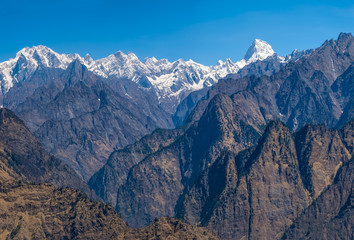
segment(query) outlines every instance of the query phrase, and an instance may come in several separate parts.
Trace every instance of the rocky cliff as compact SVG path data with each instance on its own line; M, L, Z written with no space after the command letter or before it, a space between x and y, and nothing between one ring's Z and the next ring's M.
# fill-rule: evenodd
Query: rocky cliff
M199 102L185 126L170 136L163 131L159 133L166 137L148 137L158 148L147 148L146 154L141 154L141 149L133 147L124 150L113 158L90 180L90 184L100 196L112 203L117 195L116 209L129 224L136 227L146 225L159 216L179 216L194 224L200 224L216 231L222 238L231 239L235 236L241 237L258 238L264 236L268 239L280 238L283 233L301 213L331 184L340 166L351 158L353 141L352 121L339 130L332 130L327 127L336 127L350 105L351 93L350 88L353 57L353 38L351 34L341 34L336 41L326 41L321 47L290 63L273 75L258 77L254 76L235 79L231 77L220 81L209 91L206 99ZM286 125L274 120L266 129L267 124L274 119L284 120ZM129 171L119 170L121 166L132 166ZM333 71L328 71L328 64L333 65ZM324 125L305 125L310 123L323 123ZM292 130L301 130L294 134Z
M243 151L238 154L227 152L203 173L202 173L189 192L185 194L177 214L191 223L206 226L215 231L223 239L240 239L244 238L257 239L279 239L283 233L302 212L326 189L333 184L336 175L342 164L347 163L353 154L351 147L353 143L346 144L347 140L341 136L349 136L352 142L353 136L352 122L341 130L331 130L323 126L306 126L294 135L283 123L275 121L269 124L257 146Z
M354 202L354 197L353 193L354 187L353 183L354 175L354 163L353 158L340 168L332 185L327 188L294 222L288 229L283 236L282 239L341 239L346 240L353 239L354 235L353 230L354 214L354 210L353 206Z

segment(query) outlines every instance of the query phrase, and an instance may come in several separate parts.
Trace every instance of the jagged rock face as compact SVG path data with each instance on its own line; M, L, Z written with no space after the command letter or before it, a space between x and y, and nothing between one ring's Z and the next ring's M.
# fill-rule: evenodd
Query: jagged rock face
M328 126L333 127L340 123L343 125L349 120L353 113L352 108L352 72L353 67L351 66L354 61L354 40L352 34L341 34L336 41L327 41L319 48L294 62L292 61L283 68L269 78L263 76L259 78L250 77L240 79L236 78L222 79L209 91L207 99L200 101L189 117L187 122L193 122L199 119L209 101L217 94L221 93L229 95L245 92L254 96L254 101L250 101L244 102L245 108L249 105L258 105L266 122L272 119L279 119L285 122L293 130L298 130L307 123L322 123ZM340 89L349 89L343 91Z
M252 127L243 121L243 114L235 109L233 103L229 97L225 95L217 95L209 105L199 122L187 129L184 135L168 146L154 153L147 156L143 161L132 167L128 175L126 182L119 188L117 196L117 210L128 223L130 226L141 226L146 225L156 217L161 216L173 216L180 197L193 183L198 175L218 158L223 151L228 150L237 152L246 148L254 144L259 137L259 133ZM209 128L209 132L204 130ZM136 216L140 216L139 220Z
M184 133L183 127L171 130L165 129L157 129L151 134L144 137L135 143L124 148L116 151L111 154L106 164L90 178L89 185L103 200L115 206L116 205L118 188L126 181L129 169L149 155L158 151L174 142L179 137Z
M341 165L346 163L352 157L353 125L349 123L342 129L338 131L329 129L323 126L307 126L294 135L281 122L271 122L257 146L238 153L227 152L201 174L195 184L183 197L176 215L193 224L200 224L214 230L223 239L240 239L244 238L259 239L279 239L283 233L311 202L324 190L333 183L334 177ZM345 139L350 139L351 143L347 144Z
M179 220L167 218L158 219L150 226L143 229L131 229L119 216L111 206L90 200L85 195L78 191L66 188L56 189L52 186L44 184L35 185L19 183L4 184L0 183L0 202L1 206L0 213L0 238L3 239L158 239L219 239L207 229L189 225Z
M346 123L352 119L354 118L354 97L352 93L353 93L354 89L353 78L354 80L354 65L352 64L341 76L337 78L335 82L332 84L331 88L335 95L336 99L338 99L338 102L343 110L343 113L340 118L337 124L337 127L341 127Z
M354 198L353 193L354 187L353 183L354 175L354 161L352 158L350 161L343 165L338 172L333 184L320 195L304 212L300 217L296 219L283 236L282 239L341 239L346 240L353 239L353 231L354 213L353 202Z
M342 140L346 147L349 151L349 153L353 154L354 150L354 119L353 119L350 121L342 127L340 133Z
M279 123L275 122L270 124L259 144L256 150L256 155L254 160L250 159L249 161L255 161L248 173L247 182L251 212L249 222L249 238L254 239L265 238L270 239L274 237L287 226L287 221L296 217L308 205L308 198L307 193L303 188L301 180L301 176L298 170L298 164L296 157L295 145L291 135L291 132Z
M2 108L0 111L0 134L1 164L7 166L4 171L8 173L4 179L11 180L21 179L24 180L37 183L44 182L51 183L59 187L68 186L82 190L91 196L91 192L86 184L77 176L73 170L66 165L60 160L48 154L39 141L16 115L8 109ZM12 169L12 171L5 170L7 169Z
M307 126L300 130L296 135L296 142L298 158L300 165L300 170L302 173L304 185L312 195L313 199L317 198L324 189L332 183L336 173L340 166L351 158L352 151L346 147L342 140L338 131L329 129L322 125L323 126Z
M64 70L55 68L51 68L39 67L27 80L14 85L8 92L4 98L3 105L10 109L14 108L26 100L26 98L30 96L39 88L43 86L48 84L57 85L57 89L63 88L62 81ZM48 98L44 92L41 98ZM53 95L53 92L48 94Z

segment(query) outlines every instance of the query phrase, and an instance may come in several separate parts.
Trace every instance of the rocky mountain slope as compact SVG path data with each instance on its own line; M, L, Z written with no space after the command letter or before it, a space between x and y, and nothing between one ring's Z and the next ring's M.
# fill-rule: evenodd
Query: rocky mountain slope
M33 135L25 125L23 121L18 118L14 113L7 109L3 108L0 111L0 154L2 169L2 173L0 178L4 181L15 180L22 180L37 183L45 182L54 184L55 186L62 187L66 186L79 189L91 196L91 192L86 183L79 178L74 171L60 160L48 154L37 138Z
M191 61L185 62L181 60L170 64L167 60L146 59L143 64L133 53L126 54L119 52L106 58L94 61L88 56L82 58L77 55L60 55L43 46L22 49L15 58L0 64L0 70L4 87L2 99L2 104L11 108L22 118L43 144L48 152L61 159L71 167L86 181L101 167L114 149L121 148L138 140L143 136L158 128L171 128L176 124L181 124L199 99L205 94L204 87L210 86L227 74L237 72L241 65L245 69L242 75L270 73L279 69L284 63L283 58L278 56L267 43L257 39L248 51L248 59L235 64L228 60L224 62L220 61L213 67L206 67ZM183 99L187 94L200 88L202 93L193 99L191 104L187 105L185 110L178 112L172 120L171 116L179 101ZM268 66L272 61L272 66Z
M236 231L240 239L244 236L254 238L265 235L268 239L279 238L286 229L313 200L331 183L340 165L352 156L352 130L346 124L345 131L328 130L325 126L305 127L294 136L290 130L298 130L307 123L322 123L333 128L344 113L343 109L349 106L353 91L348 90L348 94L342 94L339 85L350 87L353 58L353 38L351 34L341 34L336 41L327 41L320 47L304 57L291 62L274 75L258 77L254 76L237 79L231 77L220 81L208 92L207 99L200 101L186 125L178 130L183 132L170 135L163 131L159 133L168 137L163 140L156 136L148 136L157 148L149 148L143 155L140 148L133 145L120 153L114 152L107 165L91 178L90 184L101 197L114 204L117 195L117 210L131 226L142 226L150 223L157 216L179 216L194 224L201 224L215 230L224 238L231 238ZM252 148L258 141L268 123L273 119L284 120L289 129L279 122L272 123L256 148ZM134 165L128 172L120 170L121 166L127 166L131 159L123 157L123 152L134 156ZM258 203L257 198L264 198L266 202ZM332 71L328 71L328 64L333 65ZM278 194L286 194L285 198L281 199ZM260 227L259 223L264 223L264 227ZM319 162L318 155L323 161ZM161 144L165 140L166 145ZM232 206L238 206L236 210Z
M245 237L252 239L279 239L283 233L311 202L319 196L326 188L332 184L339 168L351 159L353 153L351 149L353 142L349 143L349 148L347 141L339 136L349 135L352 142L353 136L353 122L349 123L347 127L339 131L329 129L324 126L315 126L309 125L294 134L281 122L276 121L269 124L257 146L246 150L238 154L227 152L202 174L188 193L184 196L177 215L194 224L198 223L216 231L222 239L241 239Z
M281 239L340 239L346 240L353 239L354 235L353 231L354 213L353 203L354 197L353 193L354 187L353 183L354 175L354 161L352 157L350 161L343 165L338 172L333 184L326 189L304 212L300 217L298 217L285 233Z
M225 149L228 149L237 152L255 144L260 135L259 130L254 128L250 124L245 118L244 113L240 112L232 103L231 99L224 95L220 95L213 100L208 108L199 122L185 131L185 133L169 145L147 156L140 162L131 168L128 174L126 182L118 189L117 198L117 209L126 221L133 226L140 226L145 225L153 220L155 216L174 215L174 210L182 193L188 189L203 169L214 162ZM102 180L99 183L95 182L98 190L104 183ZM136 214L142 217L139 222L135 221ZM147 197L142 197L146 192L150 192ZM169 190L174 188L174 192Z
M219 239L207 229L189 225L183 221L169 218L156 219L152 225L146 228L133 230L122 220L113 207L90 199L83 192L64 187L68 186L86 191L90 194L87 185L67 166L57 159L48 155L38 141L25 126L23 122L9 110L2 108L0 112L0 211L0 239L7 239L91 239L215 239Z
M53 80L46 85L38 88L23 102L14 107L16 112L26 123L44 145L47 151L64 161L86 180L103 165L111 152L117 147L121 147L133 142L152 131L158 127L168 128L172 126L172 122L164 111L153 105L141 108L144 104L138 104L126 97L119 94L98 77L90 72L78 61L74 61L58 78ZM22 85L27 86L36 81L36 76L42 74L38 73ZM44 72L51 72L47 68Z
M181 127L176 129L159 129L137 141L136 143L129 145L123 149L115 151L111 154L106 164L91 177L88 183L91 189L93 189L106 202L116 205L118 188L125 183L128 174L131 167L135 165L151 154L156 152L169 145L175 141L184 134L185 130Z
M66 188L57 189L50 185L44 184L35 185L22 183L12 183L4 184L0 183L0 201L1 205L0 214L0 239L123 239L213 239L219 239L206 228L191 226L180 220L166 218L158 219L150 226L143 229L131 229L119 216L111 206L90 200L84 194L79 191Z
M247 113L238 110L229 97L220 95L220 97L215 99L210 106L203 119L200 123L196 124L189 129L183 127L172 130L159 130L137 142L137 143L117 151L112 154L106 164L89 181L90 187L94 189L104 200L114 204L116 203L116 196L118 188L124 183L130 168L144 159L155 153L159 154L161 149L165 147L171 147L168 151L172 151L176 159L183 158L187 165L194 164L190 162L211 161L220 154L218 147L223 148L242 149L255 143L263 130L264 125L255 123L251 120L247 118ZM200 171L199 167L205 167L205 162L199 166L192 167L196 172ZM188 168L181 171L191 171ZM205 132L204 129L211 129ZM183 154L178 152L182 150ZM178 150L174 151L175 147Z
M210 90L205 100L200 101L189 117L187 122L192 122L200 118L209 101L217 94L223 94L232 95L239 100L239 106L245 109L254 108L262 113L261 121L268 121L272 119L279 119L283 121L293 130L299 129L307 123L321 123L333 127L341 122L342 126L346 121L341 119L350 120L352 104L352 94L340 96L342 93L340 89L343 87L351 93L353 93L351 73L353 69L352 65L354 61L354 40L351 34L341 33L336 41L334 40L327 41L320 47L304 57L289 63L278 72L269 77L265 76L257 78L253 77L239 78L235 78L231 77L220 81ZM259 116L254 116L251 110L250 117L254 118Z

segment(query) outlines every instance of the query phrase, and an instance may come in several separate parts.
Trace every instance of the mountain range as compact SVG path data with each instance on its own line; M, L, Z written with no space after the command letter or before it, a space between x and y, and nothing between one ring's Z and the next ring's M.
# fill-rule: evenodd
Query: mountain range
M256 39L247 51L243 60L233 63L229 58L224 61L219 60L215 66L205 66L191 60L187 61L180 59L174 62L170 62L166 59L146 58L142 63L134 53L125 54L120 51L101 59L94 60L87 54L84 58L77 54L59 54L47 47L41 45L30 48L27 47L19 51L14 58L0 64L0 77L1 95L5 94L16 84L28 80L35 71L40 67L62 69L66 69L73 60L78 60L90 71L104 78L127 79L138 84L137 86L150 90L155 94L164 110L172 114L180 101L184 99L189 93L203 88L212 86L220 79L231 73L236 73L241 69L253 63L266 60L267 58L272 57L279 63L285 63L291 60L295 60L308 52L295 50L292 54L285 57L281 57L277 55L269 44L261 40Z
M147 59L143 63L132 53L125 54L120 52L102 59L94 61L88 56L59 54L46 47L42 46L22 49L14 58L0 64L0 80L2 92L1 101L4 106L13 110L18 116L24 120L29 128L40 140L48 152L61 159L72 168L86 181L104 164L112 151L133 143L157 128L170 128L183 124L189 114L200 99L204 97L208 89L221 78L231 73L241 76L271 74L280 69L286 62L285 58L278 56L267 43L261 40L255 40L247 52L245 59L234 64L229 58L225 62L219 61L216 66L207 67L192 61L186 61L181 60L171 63L165 59L157 60L153 58ZM287 57L293 59L302 55L297 52L297 56Z
M151 226L139 229L132 229L126 224L112 207L99 201L96 195L89 190L87 185L80 179L72 169L54 157L49 155L20 119L13 112L3 107L0 111L0 199L1 206L0 211L0 239L7 239L132 239L152 239L160 238L181 239L218 239L215 235L205 228L192 226L180 220L169 218L156 219Z
M353 96L352 79L354 56L354 40L352 34L341 34L337 40L326 41L323 45L296 61L292 61L270 76L236 78L232 75L219 81L197 105L189 117L185 125L174 130L159 130L124 148L113 152L104 167L92 176L89 182L90 187L106 201L116 205L116 209L131 226L137 227L149 224L156 216L176 216L184 219L190 223L209 227L223 239L245 238L258 239L262 236L266 239L278 239L326 188L332 184L340 166L349 161L353 154L353 123L349 123L340 130L331 130L327 127L341 127L350 120ZM307 124L324 124L312 126ZM349 94L341 94L342 90ZM286 125L278 121L283 120Z
M256 39L246 53L244 59L235 63L228 59L209 67L190 61L177 60L171 63L165 59L147 58L143 63L132 53L120 52L95 61L89 56L59 54L43 46L22 49L13 59L0 64L1 103L8 108L0 108L0 201L4 207L1 217L2 238L82 238L153 239L262 239L352 239L353 205L354 93L354 39L351 33L341 33L336 40L327 40L319 48L294 52L284 57L278 56L267 42ZM51 227L55 223L61 228L60 233ZM96 202L102 200L112 206Z

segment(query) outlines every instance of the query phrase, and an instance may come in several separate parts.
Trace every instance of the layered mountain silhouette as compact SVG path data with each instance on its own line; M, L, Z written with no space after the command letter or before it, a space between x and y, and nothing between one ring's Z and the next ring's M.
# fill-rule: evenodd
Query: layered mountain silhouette
M72 168L86 181L98 170L103 166L112 151L133 143L158 128L172 128L183 123L199 99L205 95L209 86L216 83L218 79L229 73L237 73L242 65L243 72L239 76L270 74L280 69L285 63L283 58L277 55L266 42L255 41L249 51L251 58L236 64L228 60L224 62L220 61L213 67L206 67L191 61L185 62L181 60L171 63L166 60L147 59L143 64L133 53L126 54L119 52L104 59L94 61L88 57L82 58L77 55L61 55L43 46L22 49L15 58L0 64L0 74L3 78L0 82L5 84L1 101L3 105L11 109L22 118L43 144L48 152L61 159ZM175 114L176 105L189 93L201 88L201 94L188 98L182 102ZM269 50L262 53L262 46Z
M71 62L75 60L79 61L95 74L105 79L115 79L115 81L128 81L135 84L136 88L140 88L147 92L155 98L157 98L160 105L168 113L173 114L178 104L190 93L215 84L219 79L224 77L230 73L236 73L241 69L258 61L267 61L267 58L271 58L277 62L277 65L285 63L289 57L278 57L269 44L261 40L256 39L252 44L247 52L245 58L235 63L228 59L224 61L219 60L215 66L205 66L191 60L185 61L182 58L174 62L170 62L166 59L147 58L141 62L136 55L130 52L126 54L120 51L105 58L94 60L88 55L82 57L77 54L59 54L44 46L35 46L31 48L25 48L18 52L14 58L0 64L0 95L5 94L19 83L26 82L37 69L37 68L66 69ZM298 56L303 52L297 52ZM266 71L272 71L272 68Z
M126 224L112 207L101 202L90 200L89 196L95 198L95 194L91 194L86 184L66 165L59 160L47 154L42 146L18 117L8 109L2 108L0 112L0 198L1 209L0 234L1 239L85 239L154 239L158 238L181 239L218 239L212 232L206 229L190 225L180 220L169 218L156 219L153 224L145 228L133 230ZM88 193L87 195L80 191L72 188L80 189Z
M23 121L6 109L1 109L0 142L0 200L4 205L4 224L0 225L5 237L102 238L134 239L167 238L206 239L216 237L209 231L213 231L222 239L351 239L354 140L353 101L354 40L351 34L341 33L337 40L329 40L315 50L296 51L284 58L277 55L268 44L256 39L243 59L235 64L228 60L211 67L206 67L193 62L180 60L170 64L167 60L147 59L142 64L134 54L119 52L104 59L95 61L88 56L84 58L52 53L43 46L39 49L26 49L14 59L0 65L3 86L1 103L12 108ZM82 179L86 181L95 194L113 207L90 200L78 191L60 187L67 186L81 190L94 197ZM41 224L43 211L51 214L45 223ZM29 130L33 131L48 152L56 157L49 155ZM54 222L61 226L60 233L52 228ZM27 182L41 183L48 182L55 185L34 185ZM18 205L22 211L9 211Z
M331 185L341 165L349 161L353 153L353 133L352 122L344 125L350 118L352 92L350 88L353 57L353 38L351 34L341 34L336 41L326 41L321 47L290 63L271 76L235 78L231 76L218 82L197 105L184 126L174 130L161 130L128 147L113 153L105 166L90 179L89 184L104 200L116 205L116 209L129 224L135 227L147 225L156 217L169 215L183 218L189 223L202 225L214 230L223 239L240 239L244 237L254 239L277 239L282 237L287 228ZM327 127L344 126L341 130L332 130ZM122 170L123 166L132 166L128 171Z
M98 77L87 70L79 61L74 61L58 78L54 78L48 84L38 88L23 102L16 105L14 109L19 116L24 119L30 128L41 141L45 147L47 151L61 159L74 169L85 181L98 169L102 166L112 151L117 147L121 147L133 142L152 131L158 127L168 128L172 126L172 122L164 111L146 102L138 103L120 95ZM38 80L37 76L43 76L39 69L29 81L22 86L32 86ZM51 69L45 69L43 73L49 73ZM149 100L149 96L143 99Z

